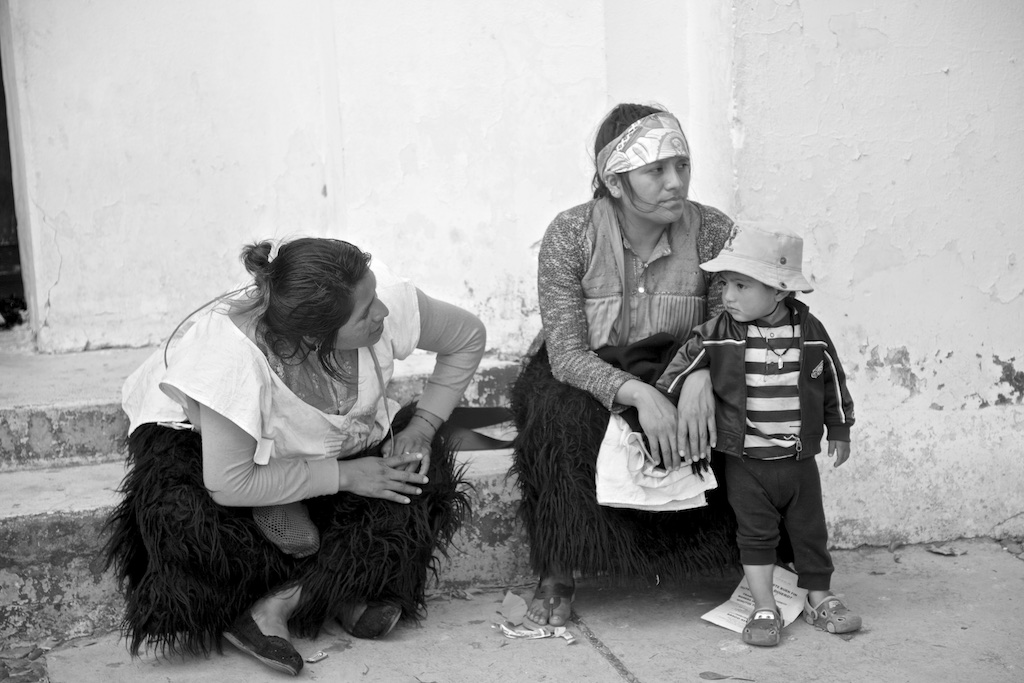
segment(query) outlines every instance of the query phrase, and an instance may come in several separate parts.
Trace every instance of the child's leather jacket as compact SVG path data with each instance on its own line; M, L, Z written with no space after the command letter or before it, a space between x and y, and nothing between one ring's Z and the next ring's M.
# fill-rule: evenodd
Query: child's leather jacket
M672 360L657 383L657 387L676 400L686 376L701 368L709 367L716 401L717 450L738 456L742 455L746 425L746 388L744 356L748 323L739 323L726 313L722 313L711 320L697 327ZM834 346L821 322L810 313L806 304L791 297L783 300L793 313L801 331L801 363L798 383L801 419L800 439L797 444L797 460L812 457L821 451L821 443L826 427L829 440L850 441L850 429L854 422L854 405L846 384L846 378Z

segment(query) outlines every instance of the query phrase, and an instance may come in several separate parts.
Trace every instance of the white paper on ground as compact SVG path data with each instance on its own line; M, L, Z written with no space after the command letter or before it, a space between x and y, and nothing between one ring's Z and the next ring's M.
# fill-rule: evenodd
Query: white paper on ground
M702 619L736 632L741 633L755 605L745 576L727 602L702 615ZM797 587L797 574L776 565L774 570L773 591L785 625L793 623L801 616L806 598L807 590Z

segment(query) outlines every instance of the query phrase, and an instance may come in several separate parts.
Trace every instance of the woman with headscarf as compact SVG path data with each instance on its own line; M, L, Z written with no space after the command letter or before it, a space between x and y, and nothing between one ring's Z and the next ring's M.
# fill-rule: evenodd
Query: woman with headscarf
M546 230L540 249L538 283L544 342L531 356L512 390L511 399L518 429L513 468L522 496L520 514L529 536L531 564L540 577L527 617L539 624L562 625L570 617L577 573L584 576L682 578L737 567L734 519L722 490L709 492L706 506L683 512L651 512L601 506L595 494L595 464L610 414L632 410L649 444L650 456L667 471L706 464L715 441L713 396L707 371L696 372L687 380L677 406L652 386L654 378L638 376L613 359L652 338L682 341L693 328L721 309L719 291L697 266L718 255L732 230L732 221L718 210L688 199L692 156L678 119L657 107L620 103L604 118L596 137L593 200L560 213Z

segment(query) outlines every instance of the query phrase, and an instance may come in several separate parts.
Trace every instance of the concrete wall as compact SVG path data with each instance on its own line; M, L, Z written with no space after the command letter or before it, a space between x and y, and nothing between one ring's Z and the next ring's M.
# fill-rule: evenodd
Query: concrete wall
M644 0L641 4L631 0L605 0L606 58L609 103L632 102L660 104L677 115L686 132L692 155L691 199L717 207L731 215L734 195L732 147L728 117L732 95L732 3L716 0Z
M358 2L243 0L207 2L4 0L0 4L0 40L11 125L23 258L37 343L42 352L154 344L185 312L243 277L236 253L244 241L304 233L349 238L413 278L424 290L476 311L488 325L492 351L516 357L539 329L535 291L536 245L553 214L588 197L591 138L601 115L617 100L657 101L680 113L694 149L693 196L742 219L781 220L806 235L806 268L818 290L804 298L830 328L844 359L859 408L854 459L839 471L822 464L833 537L842 546L1024 532L1024 381L1022 276L1024 148L1023 5L1013 0L935 3L767 0L671 0Z
M348 238L414 279L425 291L475 310L488 324L493 349L524 349L537 330L534 243L555 212L587 198L589 177L586 137L606 107L603 6L577 0L366 2L242 0L163 2L6 0L0 11L5 84L13 120L22 247L31 318L40 351L51 352L155 343L189 310L244 276L236 257L244 241L303 233Z
M1024 271L1018 261L1023 258L1024 160L1024 4L1012 0L980 2L888 2L869 9L866 3L832 0L811 3L767 0L735 2L733 149L736 178L734 213L738 218L780 220L806 235L805 267L817 289L803 298L828 326L844 360L858 404L854 456L847 466L825 474L829 514L838 543L881 542L1014 532L1024 530L1024 344Z

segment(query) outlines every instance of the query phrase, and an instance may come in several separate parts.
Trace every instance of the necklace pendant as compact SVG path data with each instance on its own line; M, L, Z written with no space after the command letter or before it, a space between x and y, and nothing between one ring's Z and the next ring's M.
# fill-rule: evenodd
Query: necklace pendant
M780 371L783 367L783 358L780 356L778 359L778 368Z

